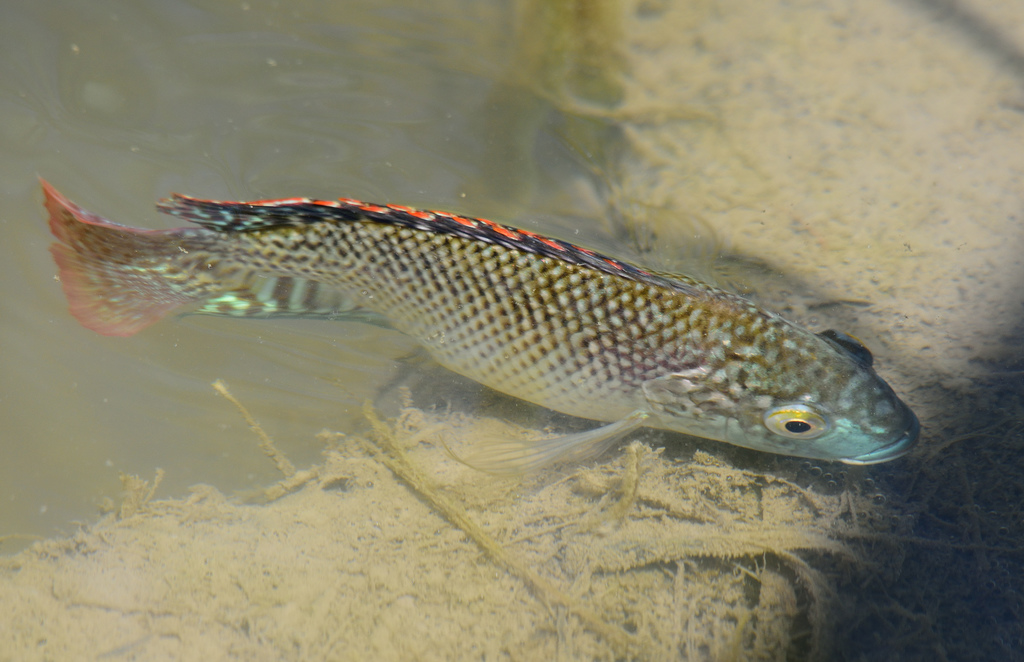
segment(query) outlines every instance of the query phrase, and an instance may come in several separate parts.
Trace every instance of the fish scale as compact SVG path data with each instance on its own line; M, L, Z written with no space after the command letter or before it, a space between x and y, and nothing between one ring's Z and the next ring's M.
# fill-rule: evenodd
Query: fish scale
M201 226L156 232L126 228L84 211L46 186L52 229L60 241L53 249L74 314L86 325L104 333L127 335L145 327L178 305L197 304L206 313L226 309L324 313L316 304L332 300L325 292L343 292L348 305L384 316L390 325L416 339L443 366L499 391L571 415L612 423L606 432L567 437L536 452L547 458L586 444L598 446L641 424L778 453L858 463L880 462L904 453L918 437L917 419L873 370L868 350L852 337L833 331L815 334L747 300L685 275L663 275L561 240L509 226L444 212L372 204L346 198L330 201L297 198L244 203L201 200L178 195L160 203L159 209ZM265 278L280 279L269 288L258 283Z
M380 223L343 223L319 225L318 232L293 230L293 241L267 241L260 231L232 239L232 248L250 268L302 276L358 293L362 304L384 314L396 328L419 340L441 364L502 392L586 419L616 420L642 405L640 384L667 372L702 364L714 371L723 361L721 331L714 318L701 319L698 302L667 288L612 275L596 269L495 244ZM736 308L736 302L720 296L716 308ZM649 306L660 303L655 315ZM688 339L681 346L675 338ZM358 248L341 251L338 246ZM719 314L737 314L734 309Z

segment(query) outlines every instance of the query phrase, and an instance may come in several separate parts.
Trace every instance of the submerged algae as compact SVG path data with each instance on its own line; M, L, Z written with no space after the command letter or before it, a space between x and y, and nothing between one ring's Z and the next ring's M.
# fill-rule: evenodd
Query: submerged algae
M523 433L501 422L405 407L397 420L384 424L371 412L372 429L364 436L324 433L330 449L317 467L285 478L262 505L233 503L213 488L199 486L187 500L147 501L148 488L140 483L123 518L112 514L68 539L42 542L6 561L0 583L0 603L9 604L17 651L110 655L130 652L138 659L219 655L220 659L270 659L285 655L346 659L456 659L473 655L493 659L646 659L682 655L689 659L785 659L827 650L829 588L799 555L804 551L856 558L838 537L870 520L871 506L855 493L823 496L783 480L742 472L703 452L683 462L635 441L623 454L593 466L497 481L450 458L483 433Z

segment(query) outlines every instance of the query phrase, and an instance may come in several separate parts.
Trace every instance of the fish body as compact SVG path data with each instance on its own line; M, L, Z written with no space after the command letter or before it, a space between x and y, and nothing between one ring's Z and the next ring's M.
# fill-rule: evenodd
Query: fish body
M325 201L302 198L248 202L219 202L176 196L159 204L160 210L195 223L194 227L157 231L119 226L74 205L44 182L51 229L58 241L52 248L73 314L87 327L109 335L130 335L188 303L209 313L238 314L331 310L343 304L384 317L391 326L418 340L441 365L501 392L570 415L612 423L613 433L642 424L774 453L863 464L885 461L904 454L918 438L918 419L872 369L870 353L854 339L838 332L815 334L738 296L683 275L664 275L555 239L483 219L347 199Z

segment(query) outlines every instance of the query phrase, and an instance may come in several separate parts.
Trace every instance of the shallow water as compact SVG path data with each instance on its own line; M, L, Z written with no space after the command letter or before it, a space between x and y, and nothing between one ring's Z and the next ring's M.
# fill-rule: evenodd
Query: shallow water
M44 176L79 203L124 224L158 228L175 224L153 212L153 202L175 190L220 199L345 195L376 201L429 205L484 215L499 205L513 209L529 194L532 164L512 161L491 166L488 187L476 175L490 150L515 137L493 131L488 99L506 68L508 6L480 3L345 3L333 9L317 3L160 2L12 4L0 10L4 72L0 79L0 124L3 128L3 280L7 285L1 305L3 462L0 466L0 519L4 533L49 534L94 514L100 498L118 494L120 471L150 476L157 466L167 471L166 493L173 494L196 482L209 482L229 491L266 482L272 475L252 449L244 427L208 385L221 377L260 410L268 427L300 462L315 458L319 450L311 435L323 427L350 428L354 410L394 373L394 358L411 352L411 344L396 334L357 324L251 324L193 317L170 322L127 341L100 337L77 326L67 313L50 257L36 176Z
M793 314L814 325L838 325L862 338L876 354L878 369L917 409L925 428L922 458L972 427L971 411L996 401L1019 412L1010 372L1020 366L1022 243L1019 182L1024 174L1024 14L1015 3L902 2L776 4L644 3L628 8L624 41L629 69L619 108L613 91L599 85L570 112L552 112L550 98L504 82L518 49L512 41L513 6L475 2L411 3L192 3L158 2L53 3L0 8L0 186L3 190L0 319L0 453L0 533L48 535L94 517L104 497L118 497L120 471L150 477L158 466L168 472L160 495L183 495L187 486L206 481L227 492L262 486L276 477L235 412L208 385L224 378L300 467L318 457L320 428L349 430L361 420L361 406L399 373L395 360L414 350L408 339L374 327L297 321L268 323L192 317L164 322L131 339L103 338L81 328L69 315L50 258L36 175L44 176L74 201L117 222L146 227L172 227L151 205L171 191L224 199L338 195L438 208L510 220L542 219L544 230L604 248L608 229L598 220L600 191L615 210L644 222L659 245L684 246L695 227L710 227L728 250L763 259L811 291L811 306L794 304ZM1019 466L985 474L969 447L959 465L903 461L857 474L907 491L886 497L905 506L926 533L973 546L963 581L987 588L993 567L1013 575L1005 558L980 558L1024 539L1015 499L995 504L984 524L943 510L985 495L982 483L1004 480L1008 494L1019 484ZM622 126L620 162L595 150L576 158L559 137L573 135L584 145L607 125ZM924 584L901 588L900 607L945 622L928 605L943 600L943 590ZM988 587L989 604L1014 604L1012 596ZM910 545L911 565L936 562ZM572 135L572 118L599 126ZM862 614L847 627L864 642L863 622ZM535 56L533 63L558 68L565 60ZM1004 458L1009 439L985 456ZM1006 633L1010 625L997 620L988 632ZM878 613L899 613L880 597ZM8 539L0 551L12 551L25 543ZM992 368L1005 374L992 386Z

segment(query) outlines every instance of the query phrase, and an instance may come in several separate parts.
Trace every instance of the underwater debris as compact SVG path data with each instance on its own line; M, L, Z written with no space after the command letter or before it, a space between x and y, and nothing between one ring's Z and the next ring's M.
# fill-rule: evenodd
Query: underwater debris
M315 468L308 470L298 471L282 452L277 448L272 439L262 428L243 404L231 394L225 383L218 379L211 384L217 392L231 402L240 412L250 428L260 440L260 447L264 454L272 460L279 471L284 475L284 479L264 490L264 498L268 501L272 501L285 495L297 489L309 481L315 479L319 471Z
M138 513L151 501L165 474L163 470L158 468L155 475L152 486L145 480L137 476L121 473L120 478L124 495L117 513L118 519L126 519Z
M342 649L365 659L408 659L427 642L440 660L513 655L531 659L820 659L828 655L832 589L804 555L808 552L856 560L854 553L838 539L875 513L869 499L859 495L819 495L781 479L736 469L705 453L680 461L637 441L619 455L585 466L497 479L453 460L444 448L462 452L480 435L515 430L501 421L415 409L407 404L396 419L385 422L369 407L366 412L371 428L364 434L320 433L325 449L323 461L267 489L267 503L249 504L229 499L210 486L197 486L188 498L150 502L155 486L134 478L123 517L107 516L68 539L40 542L0 566L0 599L27 606L15 617L25 634L18 650L37 645L45 619L53 651L90 651L96 656L130 649L141 657L171 651L179 658L193 658L203 646L234 647L252 659L299 648L309 658L330 659ZM151 635L155 617L177 634L171 639ZM195 623L221 622L220 630L196 629ZM275 446L261 436L264 452Z
M384 423L369 407L365 413L372 426L372 439L359 439L360 448L383 463L454 526L471 538L492 560L526 583L539 600L573 615L610 647L615 657L678 655L685 650L715 652L703 659L786 659L786 650L814 660L828 653L833 587L800 553L826 554L857 563L857 553L840 539L876 510L867 498L853 492L824 496L774 476L734 468L699 450L690 461L670 460L641 442L633 442L620 457L592 465L498 480L453 461L481 429L493 436L496 423L457 414L441 415L406 407L394 423ZM496 483L504 482L508 489L486 492ZM688 601L687 608L669 598Z
M523 581L537 597L549 606L563 607L583 621L589 629L600 635L621 656L633 657L642 650L636 638L623 629L608 623L598 614L555 585L509 551L492 537L455 502L441 494L431 480L408 459L395 439L393 429L379 419L368 402L363 413L371 424L374 440L365 442L364 449L377 457L404 483L425 500L448 521L463 532L480 547L490 559Z

